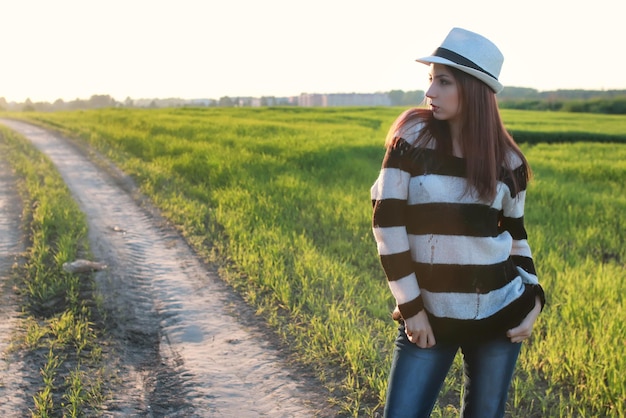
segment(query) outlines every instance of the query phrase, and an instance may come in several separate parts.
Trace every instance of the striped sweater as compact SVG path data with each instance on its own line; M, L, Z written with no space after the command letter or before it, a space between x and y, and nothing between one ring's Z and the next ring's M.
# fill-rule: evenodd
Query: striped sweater
M388 149L378 178L371 189L373 209L373 231L380 259L401 316L406 319L425 309L437 340L457 341L466 338L485 338L503 334L509 329L518 325L534 306L536 295L545 303L543 291L538 282L523 220L526 186L524 167L519 158L511 158L520 191L514 196L511 179L503 178L498 182L496 198L491 202L482 201L466 191L465 159L449 156L441 156L432 149L422 149L417 159L412 158L408 142L401 141Z

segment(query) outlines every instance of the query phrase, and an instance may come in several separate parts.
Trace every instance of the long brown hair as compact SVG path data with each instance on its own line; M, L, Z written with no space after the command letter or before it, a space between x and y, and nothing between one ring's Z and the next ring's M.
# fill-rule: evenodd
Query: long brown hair
M510 154L514 153L524 166L526 181L531 177L530 167L521 150L505 127L501 118L495 94L488 86L472 76L453 67L449 67L458 85L459 99L462 113L461 117L460 144L466 164L466 172L468 183L481 199L492 201L496 194L497 182L508 174L513 181L515 195L520 189L516 176L512 176L512 167L510 163ZM435 140L435 149L445 155L452 155L452 138L448 122L435 119L431 111L423 108L412 108L404 112L391 127L387 135L386 146L391 146L395 137L409 126L420 122L424 123L424 128L420 132L414 147L424 147Z

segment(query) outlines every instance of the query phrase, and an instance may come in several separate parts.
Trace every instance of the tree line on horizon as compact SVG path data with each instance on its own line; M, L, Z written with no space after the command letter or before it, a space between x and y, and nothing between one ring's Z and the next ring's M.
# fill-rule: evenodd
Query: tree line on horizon
M626 90L585 90L581 89L546 91L540 92L534 89L514 87L505 87L502 93L497 96L501 108L526 110L559 111L578 113L593 113L626 115Z
M501 108L527 110L557 111L591 113L616 114L626 114L626 90L586 90L582 89L541 91L532 88L516 87L506 87L497 97ZM134 100L128 96L122 103L109 95L92 95L88 100L78 99L67 101L58 99L52 103L46 102L33 102L29 99L22 103L8 102L4 97L0 97L0 111L50 111L92 109L113 107L128 108L197 107L227 107L246 106L247 101L243 98L224 96L217 100L211 99L202 100L164 99L144 99ZM424 98L424 90L405 91L401 90L387 91L391 106L413 106L421 104ZM267 97L260 100L261 106L267 106L275 104L297 106L297 99L288 101L273 97Z

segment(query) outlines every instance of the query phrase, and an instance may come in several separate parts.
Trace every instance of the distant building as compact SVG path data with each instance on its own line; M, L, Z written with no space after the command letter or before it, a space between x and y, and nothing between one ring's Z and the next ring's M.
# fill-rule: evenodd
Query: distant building
M326 106L390 106L391 102L388 94L384 93L358 94L353 93L348 94L327 94L327 99Z
M233 98L232 100L235 107L250 107L254 104L252 104L255 99L256 98L250 97L240 97L236 98Z
M318 106L327 106L325 96L327 95L321 94L312 94L302 93L299 98L298 103L299 106L309 107Z
M264 97L242 97L234 99L235 106L242 107L252 107L275 106L288 106L294 104L294 98L288 97L262 96Z
M311 107L316 106L324 107L347 106L391 106L391 99L387 93L344 93L322 94L310 94L304 93L300 95L299 102L299 106Z

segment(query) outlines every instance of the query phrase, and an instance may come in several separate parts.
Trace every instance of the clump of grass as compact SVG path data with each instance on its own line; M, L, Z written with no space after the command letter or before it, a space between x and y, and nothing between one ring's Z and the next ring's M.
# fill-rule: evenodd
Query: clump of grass
M19 287L27 315L24 324L25 331L20 346L37 363L41 364L41 387L32 395L33 403L32 417L66 416L77 417L95 411L102 400L99 390L102 377L100 372L101 352L92 312L93 300L89 297L92 284L91 279L67 273L62 270L62 264L66 261L71 261L80 253L88 253L86 221L52 164L32 147L27 141L7 129L0 127L0 148L12 165L20 180L18 185L24 204L24 220L29 242L25 263L20 269L21 283ZM80 372L84 367L92 372L90 379L86 379Z

